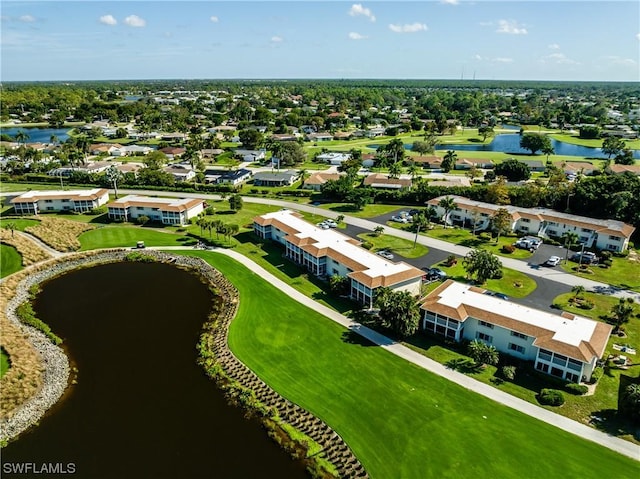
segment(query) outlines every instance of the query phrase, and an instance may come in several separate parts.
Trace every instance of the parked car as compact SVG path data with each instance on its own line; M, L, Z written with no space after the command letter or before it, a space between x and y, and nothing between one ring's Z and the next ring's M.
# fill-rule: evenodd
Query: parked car
M532 250L530 249L536 250L542 244L542 240L536 237L529 236L525 236L517 240L513 245L517 247L523 249Z
M502 293L490 291L486 290L483 294L499 298L500 299L507 301L509 300L508 296Z
M559 265L562 259L560 257L556 256L551 256L545 261L544 265L549 266L555 266Z
M598 264L598 258L596 254L591 252L583 252L581 253L577 253L571 256L570 260L583 264Z
M394 259L394 255L388 251L386 250L381 250L377 252L376 253L376 254L386 259L390 260Z
M337 228L338 224L335 221L331 219L328 219L323 222L331 228Z
M447 278L447 274L445 272L438 268L429 268L426 273L427 278L430 280L444 280Z
M405 216L401 216L395 215L391 217L391 219L392 221L400 223L409 223L410 221L409 217Z
M331 227L325 222L321 222L317 224L318 227L322 229L328 229Z

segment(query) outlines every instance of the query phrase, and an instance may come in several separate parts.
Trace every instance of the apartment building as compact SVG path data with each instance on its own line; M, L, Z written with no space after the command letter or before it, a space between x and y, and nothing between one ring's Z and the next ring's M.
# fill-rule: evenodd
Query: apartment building
M108 205L108 217L113 220L118 221L134 221L143 216L148 217L151 221L155 221L170 225L184 225L188 223L190 218L194 217L203 211L204 205L201 199L158 198L152 197L132 195L128 195L113 202Z
M94 209L107 203L109 198L107 189L91 189L87 190L54 190L30 191L13 198L11 201L17 215L33 215L42 212L71 211L82 213Z

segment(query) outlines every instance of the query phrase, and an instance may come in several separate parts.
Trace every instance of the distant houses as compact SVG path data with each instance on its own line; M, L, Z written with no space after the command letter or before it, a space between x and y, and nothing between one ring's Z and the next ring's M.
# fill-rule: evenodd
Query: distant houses
M369 175L364 179L363 184L364 186L368 186L379 189L395 189L393 190L408 189L412 187L412 180L409 178L392 178L385 174L379 173L374 173Z
M289 171L259 172L254 175L253 182L254 186L271 187L276 187L289 186L296 182L301 175L296 171L292 170L287 170Z

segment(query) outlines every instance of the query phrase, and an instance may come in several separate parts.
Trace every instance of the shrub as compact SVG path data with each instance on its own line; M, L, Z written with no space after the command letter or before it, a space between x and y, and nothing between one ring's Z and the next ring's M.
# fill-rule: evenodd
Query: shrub
M590 383L593 384L597 383L598 380L602 377L604 373L604 369L601 367L596 367L593 371L591 376Z
M565 401L563 393L561 391L553 389L542 389L538 397L538 400L541 404L553 406L561 406Z
M587 393L588 391L588 387L584 385L575 383L569 383L565 385L565 390L570 393L576 395L583 395Z
M594 301L588 299L585 299L581 300L578 306L581 309L585 310L589 310L594 309L595 305Z
M373 248L373 243L366 241L365 241L361 243L361 247L365 248L365 249L369 250Z
M18 306L16 310L16 314L20 320L22 322L42 332L53 344L58 345L62 343L62 339L52 332L49 326L41 320L37 318L30 302L27 301Z
M215 213L215 207L211 206L210 206L205 209L205 214L208 215L214 215Z
M514 252L515 251L515 247L512 245L510 245L506 244L508 245L503 245L501 249L503 253L510 254Z
M478 237L479 237L480 240L485 241L489 241L491 240L491 236L489 233L483 232L484 233L480 233Z
M95 216L107 213L108 209L106 205L104 205L99 207L91 209L87 214Z
M516 372L516 367L512 365L502 366L501 372L502 376L506 379L512 382L515 378Z

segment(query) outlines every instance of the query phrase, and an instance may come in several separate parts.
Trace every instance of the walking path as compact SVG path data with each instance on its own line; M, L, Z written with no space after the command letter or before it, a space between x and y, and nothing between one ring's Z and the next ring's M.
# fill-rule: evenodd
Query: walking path
M52 256L56 258L63 256L70 253L61 252L51 247L35 236L29 233L21 231L14 231L14 232L27 239L35 243L41 248L43 249Z
M557 427L563 430L596 443L636 460L640 460L640 447L630 442L610 435L525 401L444 366L377 332L352 320L345 316L315 301L296 290L245 256L232 250L215 248L213 252L226 255L237 261L296 301L318 312L335 322L362 336L375 344L400 357L422 368L454 382L459 385L518 411ZM166 250L185 250L180 246L152 248Z

